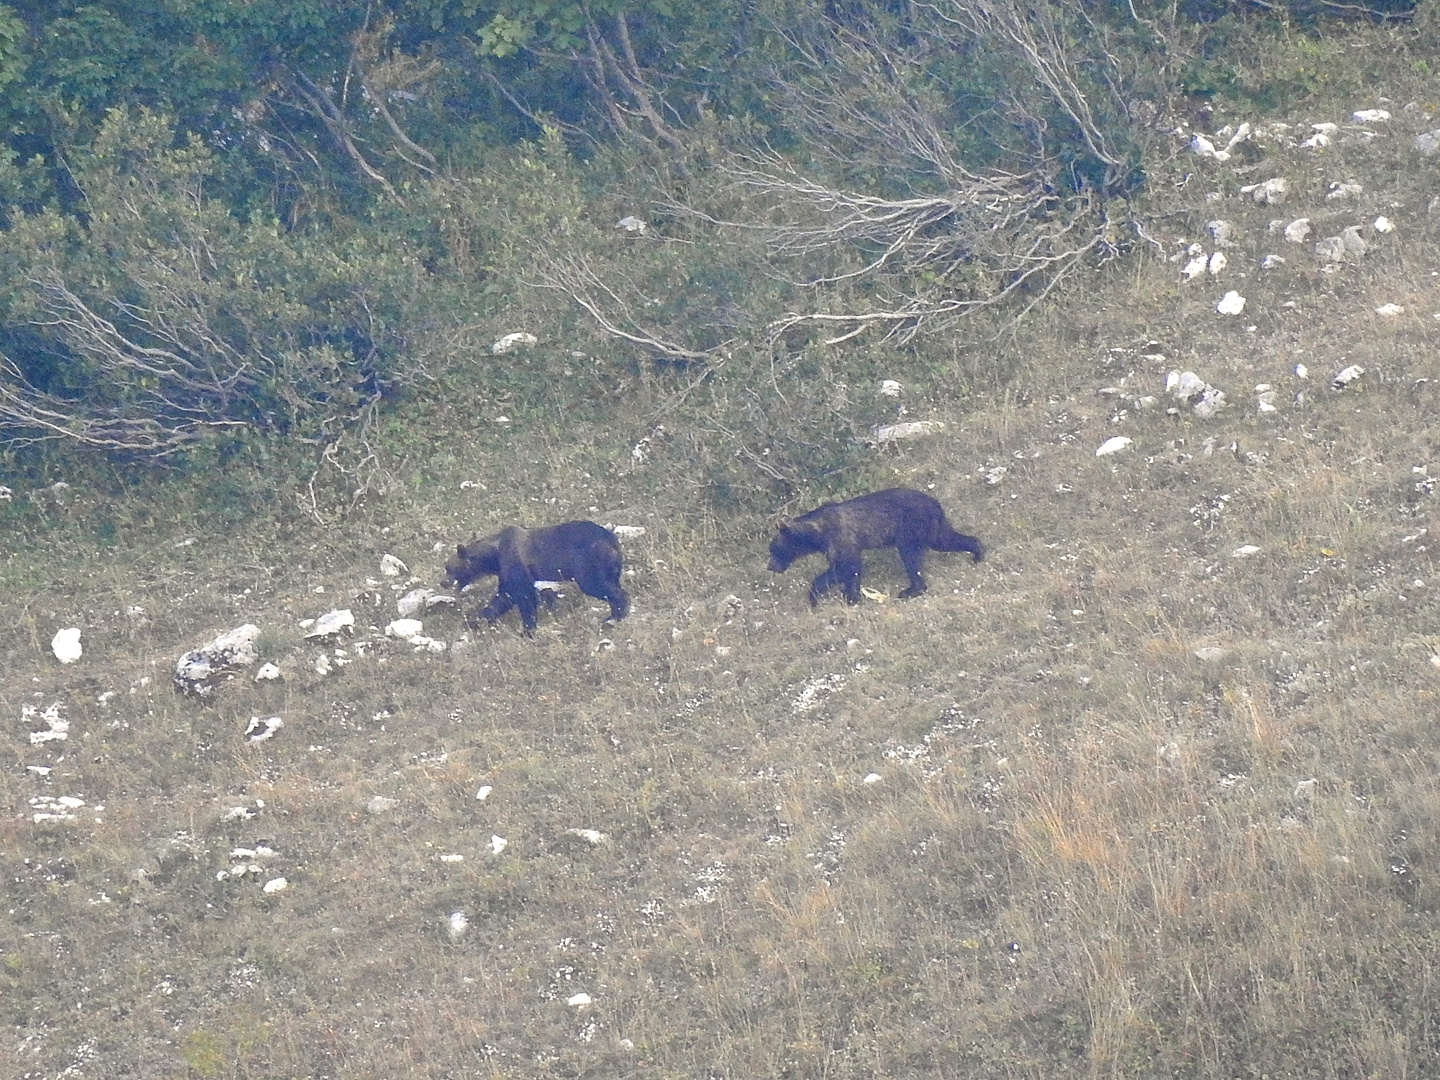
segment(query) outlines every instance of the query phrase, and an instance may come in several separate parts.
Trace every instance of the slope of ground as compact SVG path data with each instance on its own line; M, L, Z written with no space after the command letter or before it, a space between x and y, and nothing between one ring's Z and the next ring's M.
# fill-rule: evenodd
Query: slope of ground
M1153 167L1142 249L1041 310L987 355L964 353L978 390L955 401L925 385L944 352L893 358L906 419L943 420L943 431L881 447L842 494L900 483L931 491L991 557L931 556L926 596L807 607L811 559L779 578L763 569L773 518L712 510L681 416L637 455L645 411L593 426L539 418L481 425L456 401L446 437L432 414L391 463L387 498L336 527L257 521L219 528L183 508L102 500L82 489L15 493L0 584L8 617L0 631L0 850L6 918L0 925L0 1068L12 1076L732 1076L1400 1076L1436 1071L1436 708L1440 674L1432 520L1440 272L1433 160L1414 148L1435 110L1400 81L1325 114L1216 118L1255 125L1226 162L1185 149ZM387 552L432 586L453 542L512 521L536 524L573 517L645 528L626 542L634 615L606 628L599 603L571 593L528 641L513 622L468 633L453 611L423 617L443 655L383 637L404 582L379 573ZM256 683L252 664L200 702L169 685L178 655L243 622L261 626L260 653L283 677ZM355 612L355 633L329 644L305 641L300 623L337 606ZM1190 372L1226 396L1214 415L1166 392L1168 374ZM871 554L865 584L892 598L904 581L892 552ZM49 645L61 628L80 627L84 656L62 666ZM1243 189L1277 177L1289 188L1272 206ZM247 742L248 723L282 717L273 739ZM1246 299L1240 315L1216 312L1230 290ZM1303 217L1313 233L1291 243L1283 227Z

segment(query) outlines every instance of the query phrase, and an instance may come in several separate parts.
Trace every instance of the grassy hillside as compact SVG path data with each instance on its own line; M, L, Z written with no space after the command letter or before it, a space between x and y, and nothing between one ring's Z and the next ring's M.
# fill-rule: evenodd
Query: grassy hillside
M212 488L18 490L2 505L1 769L0 1071L9 1076L339 1077L1422 1076L1436 1072L1437 693L1440 664L1431 504L1437 451L1437 165L1411 142L1438 124L1423 74L1385 32L1327 45L1345 91L1267 116L1219 112L1206 126L1256 125L1227 162L1190 154L1180 134L1149 168L1138 247L978 346L931 340L904 351L853 342L816 363L812 393L857 427L896 417L944 421L943 431L879 448L832 447L842 469L787 497L757 465L750 487L715 488L716 433L742 421L745 403L685 394L685 373L591 374L588 342L541 340L558 374L553 400L481 400L460 371L378 435L384 485L342 521L322 524L253 475L218 474ZM573 589L528 641L514 622L470 632L452 611L426 615L425 632L450 644L439 656L383 637L402 584L379 573L387 552L432 586L457 539L576 517L646 529L626 543L633 616L614 628ZM763 553L776 521L824 499L899 484L930 490L991 557L931 556L929 594L906 603L894 553L872 553L864 583L891 600L804 602L819 559L771 576ZM252 665L199 702L169 685L179 654L248 621L283 678L256 683ZM1209 419L1165 393L1167 373L1192 371L1227 399ZM306 641L299 623L337 606L354 610L356 633L328 646ZM1338 262L1317 257L1315 243L1355 225L1366 250ZM48 646L61 627L81 627L84 657L61 666ZM1227 264L1184 281L1190 243ZM1276 206L1240 189L1278 176L1290 189ZM464 342L479 363L516 316ZM282 717L274 739L246 742L250 718ZM53 705L69 737L32 743ZM1305 217L1315 232L1301 244L1271 226ZM1318 121L1339 124L1329 146L1302 147ZM1215 312L1230 289L1247 299L1238 317ZM1357 363L1365 372L1340 391L1331 377ZM1378 107L1392 118L1360 125L1351 111ZM903 384L898 400L876 395L882 377Z

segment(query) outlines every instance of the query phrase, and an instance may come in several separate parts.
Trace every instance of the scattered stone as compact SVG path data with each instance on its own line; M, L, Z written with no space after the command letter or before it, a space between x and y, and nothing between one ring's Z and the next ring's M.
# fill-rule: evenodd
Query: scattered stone
M1223 648L1212 646L1205 646L1194 649L1193 654L1199 659L1205 662L1217 662L1226 658L1229 654L1229 650Z
M46 724L46 730L32 731L29 736L29 741L32 746L51 741L63 741L68 739L69 721L60 716L62 705L56 702L41 713L36 706L22 706L22 722L29 724L39 720Z
M72 627L63 629L57 632L52 639L51 647L53 653L62 664L70 664L81 658L83 650L80 643L81 629Z
M1245 186L1240 189L1243 194L1249 194L1256 203L1267 205L1274 205L1284 201L1289 191L1288 181L1283 178L1273 178L1257 184Z
M1301 147L1317 149L1327 147L1332 141L1331 136L1325 132L1321 131L1314 134L1307 139L1301 142Z
M1387 303L1374 309L1376 314L1386 317L1394 317L1403 314L1405 310L1403 306L1392 303Z
M1157 759L1168 765L1177 765L1181 756L1179 744L1175 740L1157 747L1156 753Z
M1284 237L1288 242L1297 243L1302 243L1310 236L1312 229L1310 219L1302 217L1291 222L1284 227Z
M1236 291L1231 290L1217 303L1216 312L1223 315L1238 315L1244 311L1246 299Z
M989 486L998 486L1009 470L1004 466L995 466L984 473L982 477L984 483Z
M1202 253L1194 257L1182 268L1181 272L1186 280L1191 280L1206 270L1208 262L1206 256Z
M285 723L281 717L276 716L263 720L258 717L252 717L244 733L247 743L259 743L271 739Z
M883 778L879 773L871 772L863 778L862 783L867 784L872 784L881 782Z
M1329 191L1326 196L1326 200L1331 200L1356 196L1363 193L1363 186L1357 183L1339 182L1332 182Z
M271 681L279 679L281 675L280 669L273 663L267 662L258 669L255 676L255 681Z
M1308 367L1302 363L1297 363L1294 368L1294 373L1297 378L1304 380L1308 379Z
M570 828L565 830L565 835L577 838L593 846L598 846L607 842L609 838L607 834L593 829L579 828Z
M1318 779L1314 778L1298 781L1293 792L1294 797L1308 796L1314 793L1318 785Z
M644 235L648 229L648 223L638 217L631 215L622 218L615 224L614 228L633 235Z
M249 666L259 658L255 645L261 630L253 624L245 624L216 638L197 649L183 654L177 661L172 683L178 690L201 697L208 697L215 689L209 680L215 675L230 668Z
M1339 263L1344 261L1346 256L1346 246L1343 238L1339 236L1333 236L1320 240L1315 246L1315 252L1318 258L1327 263Z
M646 534L647 530L645 526L621 525L608 526L616 537L622 539L630 539L637 538Z
M0 502L7 502L13 500L13 489L9 488L8 486L0 485Z
M351 609L337 609L329 612L316 619L305 635L306 640L317 639L336 635L347 629L353 630L355 622Z
M1223 220L1214 220L1207 223L1206 228L1211 235L1216 245L1220 247L1228 246L1235 235L1235 229L1231 222Z
M1413 149L1423 155L1430 156L1440 149L1440 128L1422 134L1414 138Z
M485 801L489 797L493 790L492 786L486 785L479 788L475 797L477 801Z
M1383 109L1369 109L1365 110L1359 110L1352 113L1352 119L1359 123L1375 123L1387 121L1391 118L1391 114Z
M591 1004L593 999L588 993L580 992L566 999L566 1004L573 1007L582 1008Z
M1378 233L1387 234L1395 230L1395 224L1389 219L1383 215L1376 218L1371 227Z
M398 807L401 803L398 799L376 795L367 802L366 807L367 812L373 815L383 814Z
M380 567L380 572L383 576L390 577L409 576L409 568L403 561L391 554L387 553L382 556Z
M263 887L263 892L267 894L271 894L285 890L288 886L288 880L282 876L267 881Z
M1331 381L1332 388L1336 390L1343 390L1365 373L1365 369L1359 365L1351 365L1336 374Z
M1193 372L1170 371L1166 377L1166 391L1171 397L1189 404L1197 415L1203 419L1208 419L1226 405L1224 392L1208 384Z
M887 379L880 382L877 392L880 396L897 397L901 395L902 391L902 386L897 380Z
M1213 276L1217 275L1223 271L1228 262L1227 256L1222 252L1217 251L1210 256L1207 266L1208 273Z
M385 627L384 632L386 636L406 641L412 640L420 636L423 632L423 624L420 620L412 619L399 619L391 622Z
M892 425L880 425L873 429L872 436L875 443L881 445L907 439L924 436L943 430L945 426L944 422L927 420L897 423Z
M1345 254L1349 257L1358 258L1363 256L1368 249L1368 242L1362 238L1360 226L1350 226L1343 230L1340 237L1344 246Z
M490 846L493 854L498 855L502 853L508 845L508 840L497 835L492 835L490 841Z
M1286 258L1273 254L1269 254L1262 259L1260 265L1262 269L1271 270L1276 268L1286 263Z
M436 594L435 590L423 587L414 589L397 599L396 603L398 614L404 618L408 618L426 609L428 600Z
M469 925L469 919L463 911L454 911L447 918L447 930L451 940L458 940L465 932Z
M522 346L530 346L538 343L537 337L531 333L523 332L517 332L502 336L492 344L491 351L493 355L504 355Z
M1236 548L1231 554L1232 558L1248 558L1258 553L1262 550L1259 546L1247 544Z
M323 676L331 674L334 669L329 657L326 654L322 653L317 656L313 666L316 673Z
M1131 438L1124 436L1115 436L1102 443L1095 452L1095 456L1099 457L1112 455L1121 451L1133 443Z

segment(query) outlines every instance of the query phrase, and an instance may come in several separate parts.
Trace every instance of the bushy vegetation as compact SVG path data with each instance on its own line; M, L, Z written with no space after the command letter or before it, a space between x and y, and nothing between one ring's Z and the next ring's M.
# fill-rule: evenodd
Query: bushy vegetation
M12 154L0 169L0 597L1 747L0 1066L14 1076L345 1077L1399 1076L1433 1072L1437 635L1433 549L1435 166L1411 141L1433 127L1431 9L1322 26L1319 8L1065 6L1019 26L1017 6L759 4L717 12L628 7L276 4L21 6L0 7L0 78ZM384 634L405 589L435 583L456 540L574 517L623 526L633 615L612 627L585 597L565 596L529 641L512 622L473 631L445 607L422 614L443 655ZM928 594L902 604L899 563L872 552L864 582L886 599L808 608L809 562L770 576L763 553L777 519L823 500L899 484L931 491L990 557L931 556ZM175 659L220 632L253 621L278 681L243 668L202 701L171 688ZM1164 392L1168 371L1195 370L1230 399L1208 419ZM1252 125L1225 161L1188 152L1189 133ZM338 606L355 612L354 635L307 641L302 623ZM1313 242L1353 227L1365 253L1325 262ZM81 629L82 659L62 666L50 642L63 627ZM886 442L877 426L929 420L927 436ZM1275 176L1289 180L1283 203L1243 190ZM1326 146L1299 146L1318 120L1337 123ZM1231 288L1248 300L1238 319L1215 313ZM415 580L383 576L383 555L403 558ZM1304 216L1315 233L1296 245L1282 226ZM250 723L274 717L275 737L248 742ZM1367 370L1341 391L1328 380L1352 363ZM1350 113L1380 106L1392 119L1360 126Z

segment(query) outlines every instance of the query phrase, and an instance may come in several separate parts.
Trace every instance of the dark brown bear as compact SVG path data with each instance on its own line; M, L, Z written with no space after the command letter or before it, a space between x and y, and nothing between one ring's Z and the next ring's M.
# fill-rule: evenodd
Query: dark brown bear
M446 563L444 586L459 589L486 575L498 576L498 593L478 614L493 624L513 607L518 607L527 637L534 634L539 599L535 582L573 579L583 593L609 602L611 621L619 621L629 613L629 599L621 585L622 553L618 539L606 528L589 521L575 521L530 530L513 525L492 536L458 546L456 554ZM546 595L547 605L554 599Z
M911 585L898 595L903 599L919 595L928 589L921 573L926 550L970 552L977 563L984 558L984 547L977 538L954 531L938 501L916 489L896 488L872 493L844 502L826 504L781 526L770 547L770 571L785 572L794 561L813 553L825 554L830 567L814 579L808 596L812 607L826 590L838 583L850 604L859 602L863 549L896 546Z

